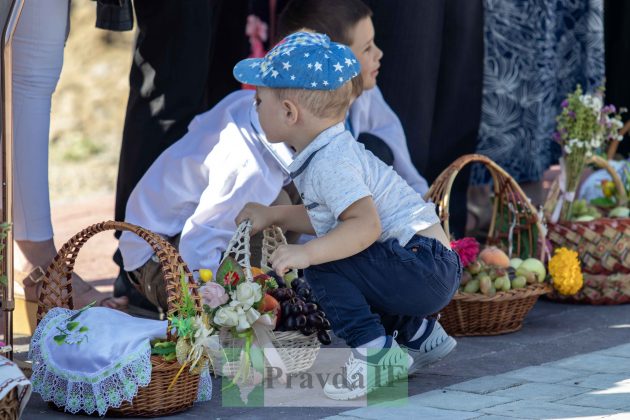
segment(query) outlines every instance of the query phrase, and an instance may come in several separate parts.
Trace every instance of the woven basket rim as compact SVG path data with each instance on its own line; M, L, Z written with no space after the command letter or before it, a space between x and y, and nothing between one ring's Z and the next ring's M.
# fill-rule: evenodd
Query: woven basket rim
M457 292L452 299L454 301L479 302L500 302L517 300L533 296L546 294L552 291L552 289L550 285L546 283L540 283L536 284L530 284L523 288L513 289L506 291L497 292L495 296L490 297L479 293L475 293Z

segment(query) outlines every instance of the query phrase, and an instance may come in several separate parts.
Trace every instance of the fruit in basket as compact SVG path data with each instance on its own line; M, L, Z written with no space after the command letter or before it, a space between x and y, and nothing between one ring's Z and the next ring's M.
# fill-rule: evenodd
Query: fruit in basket
M481 263L477 260L467 266L467 269L471 274L475 275L480 273L482 269L482 267Z
M535 280L540 283L544 281L546 276L546 270L544 264L539 260L535 258L528 258L520 265L516 271L516 276L523 276L527 278L529 283L533 283L531 276L532 272L535 276Z
M460 286L464 286L473 278L471 273L466 270L465 269L462 273L462 275L460 281Z
M327 345L331 344L332 341L328 331L324 330L319 330L317 334L319 340L322 344Z
M491 278L488 276L483 276L485 277L479 279L479 288L481 292L485 295L487 295L493 285Z
M497 291L509 291L511 288L511 283L508 275L504 275L504 276L499 277L494 280L494 287L495 287Z
M480 285L480 280L478 279L474 279L470 281L469 281L464 288L464 292L469 293L475 293L479 291Z
M276 312L280 309L280 305L278 301L271 295L266 292L259 305L258 309L260 313L268 312L272 312L270 311Z
M490 246L481 251L479 255L479 259L485 264L489 266L497 267L502 268L508 268L510 265L510 259L503 251L498 248L494 246Z
M523 260L520 258L514 258L510 259L510 267L514 269L515 270L522 264Z
M609 217L614 218L628 218L630 215L630 209L627 207L616 207L610 211L609 216Z
M523 288L525 287L527 283L527 279L522 276L518 276L511 280L511 285L512 289Z

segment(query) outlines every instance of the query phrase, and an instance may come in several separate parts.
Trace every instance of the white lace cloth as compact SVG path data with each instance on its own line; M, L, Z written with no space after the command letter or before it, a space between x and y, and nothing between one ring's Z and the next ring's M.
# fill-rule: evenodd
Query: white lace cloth
M96 411L103 416L109 408L118 408L123 402L133 400L139 388L147 386L151 379L150 340L166 337L167 322L136 318L112 309L96 307L86 310L74 319L69 319L80 311L57 308L52 309L39 324L32 338L29 356L33 362L33 372L31 379L34 391L40 394L45 401L50 401L73 414L82 410L90 414ZM211 383L207 377L201 377L198 401L209 400L211 395Z
M19 403L19 418L30 397L32 389L31 388L31 383L24 375L15 363L0 355L0 400L4 398L11 391L15 388L17 388L17 396Z

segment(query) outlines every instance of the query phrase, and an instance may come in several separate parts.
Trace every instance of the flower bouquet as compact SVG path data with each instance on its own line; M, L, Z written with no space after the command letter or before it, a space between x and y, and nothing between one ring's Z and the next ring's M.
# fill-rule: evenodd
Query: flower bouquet
M577 252L584 274L584 288L570 297L572 301L595 304L614 304L630 301L630 220L627 216L627 187L609 162L601 157L610 141L623 139L619 132L622 125L619 113L613 105L603 105L603 90L593 94L584 94L579 86L562 104L562 110L557 119L558 129L554 136L563 148L560 176L552 186L544 209L548 220L548 239L554 248L565 248ZM591 200L575 200L575 195L582 177L582 172L588 163L605 169L613 180L600 183L601 195ZM568 299L556 293L551 293L550 298L560 300Z
M210 327L220 333L221 348L213 353L214 372L234 379L232 383L255 383L261 380L264 363L279 369L282 376L308 369L312 364L319 348L319 343L330 344L331 340L327 330L331 325L315 302L308 284L293 273L282 278L271 271L265 273L261 268L251 266L249 262L249 232L252 225L247 222L239 227L213 280L210 270L200 270L200 279L205 283L199 287L203 310ZM264 232L263 251L269 253L269 243L282 243L284 238L281 232L269 229ZM279 239L269 240L272 230Z
M582 173L590 157L603 152L609 141L624 139L618 132L623 126L621 116L613 105L603 105L603 88L594 94L584 94L579 84L575 91L569 95L561 104L562 109L557 118L557 130L553 135L554 140L558 142L562 147L563 156L560 160L561 171L559 181L560 194L550 217L551 222L555 223L561 220L570 220L571 210Z

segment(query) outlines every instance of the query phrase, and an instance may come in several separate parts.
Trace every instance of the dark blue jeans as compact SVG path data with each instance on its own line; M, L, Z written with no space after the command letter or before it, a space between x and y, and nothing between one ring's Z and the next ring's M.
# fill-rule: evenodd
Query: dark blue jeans
M375 243L360 253L348 258L310 267L305 270L305 276L330 322L334 333L352 347L357 347L381 336L398 331L397 342L406 343L413 336L426 316L437 312L447 305L459 286L462 268L458 255L434 239L415 235L404 248L395 240Z

